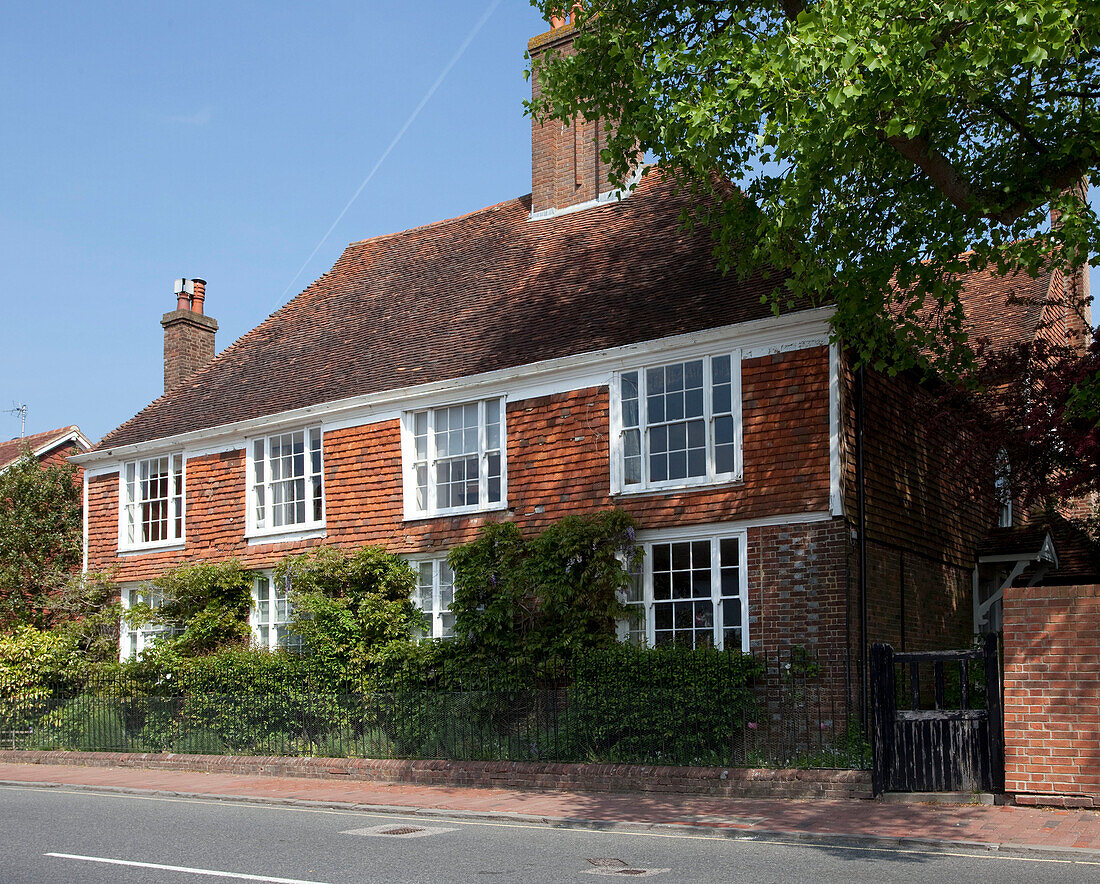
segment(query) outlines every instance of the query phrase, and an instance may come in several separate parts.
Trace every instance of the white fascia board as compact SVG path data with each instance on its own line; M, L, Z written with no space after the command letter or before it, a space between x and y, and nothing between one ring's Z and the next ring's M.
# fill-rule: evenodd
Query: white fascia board
M88 551L89 533L89 476L87 470L82 475L82 574L87 574L88 570L88 559L89 555Z
M749 530L766 527L815 523L831 521L834 517L831 512L819 511L778 515L757 518L691 525L679 525L669 528L654 528L637 531L637 541L644 542L659 540L690 539L694 537L719 536L741 533Z
M47 453L54 448L67 442L72 442L81 447L86 453L92 446L91 442L74 426L71 430L55 438L33 452L35 457L39 457Z
M321 425L324 432L396 419L405 411L493 396L503 396L510 402L607 384L615 371L637 367L655 359L674 361L704 354L717 345L743 350L743 358L829 344L832 307L821 307L793 313L563 357L473 375L371 393L162 438L74 456L71 460L81 465L97 465L181 450L206 450L240 448L250 436L271 434L306 425Z
M839 347L835 342L829 345L829 422L830 452L830 510L834 516L843 516L843 510L841 449L842 433L840 398L840 358Z

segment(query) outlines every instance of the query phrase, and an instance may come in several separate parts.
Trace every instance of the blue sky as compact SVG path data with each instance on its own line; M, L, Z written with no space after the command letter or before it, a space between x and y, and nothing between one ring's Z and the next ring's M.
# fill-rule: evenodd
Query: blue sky
M0 45L0 283L0 440L19 435L19 418L5 411L17 403L28 404L27 433L77 423L94 441L162 393L162 314L174 308L173 280L181 276L207 279L207 312L217 319L219 351L253 327L330 267L348 242L454 216L530 192L530 129L520 104L530 91L523 77L525 41L546 26L525 0L500 1L446 78L312 259L306 260L494 0L460 3L429 0L291 3L222 1L179 4L17 2L6 6Z

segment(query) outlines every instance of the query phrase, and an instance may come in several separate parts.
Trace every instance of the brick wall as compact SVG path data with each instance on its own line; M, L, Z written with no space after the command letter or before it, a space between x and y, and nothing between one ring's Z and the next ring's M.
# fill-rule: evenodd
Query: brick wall
M621 505L646 529L827 510L829 501L828 380L826 348L814 348L744 361L742 369L744 436L744 482L686 491L612 497L609 490L608 389L600 387L511 402L507 407L508 513L403 520L399 421L395 420L324 433L327 537L290 543L247 543L245 536L245 452L241 450L187 459L186 546L181 550L118 555L118 475L112 472L89 480L89 569L117 568L119 581L150 579L175 562L236 558L249 567L269 568L286 556L322 542L348 548L377 543L401 554L441 552L471 539L487 518L516 520L524 530L537 530L566 515Z
M975 478L966 461L965 440L957 439L946 425L938 423L934 397L915 380L904 375L893 378L868 370L865 375L864 455L866 487L869 641L888 641L897 649L920 650L968 646L972 635L972 573L978 543L996 523L997 512L992 493L992 479ZM853 372L847 371L845 386L845 426L844 481L845 509L853 529L857 523L857 494ZM853 533L851 568L854 605L858 605L858 557Z
M0 750L0 763L31 764L65 764L77 766L192 771L243 776L254 775L443 786L641 793L670 793L740 798L841 799L871 799L870 773L866 771L840 770L752 769L615 764L578 764L525 762L322 758L259 756L216 756L169 753L131 753Z
M1004 594L1004 684L1006 791L1015 794L1018 803L1100 807L1100 585L1008 588Z

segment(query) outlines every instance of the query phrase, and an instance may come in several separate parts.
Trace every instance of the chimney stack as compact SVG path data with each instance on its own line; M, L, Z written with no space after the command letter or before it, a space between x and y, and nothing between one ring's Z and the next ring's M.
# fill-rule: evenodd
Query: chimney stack
M532 119L532 215L547 214L594 200L613 189L609 179L609 166L600 160L600 151L607 146L606 121L576 118L567 125L553 119L542 124ZM542 93L538 74L534 69L535 61L549 52L572 55L578 4L573 4L568 13L560 12L550 17L551 31L529 40L528 53L532 63L532 94L535 99Z
M203 314L205 294L205 280L197 279L177 279L175 285L177 303L175 311L164 314L161 321L164 332L164 391L168 392L180 385L212 360L215 354L215 337L218 326L216 320Z

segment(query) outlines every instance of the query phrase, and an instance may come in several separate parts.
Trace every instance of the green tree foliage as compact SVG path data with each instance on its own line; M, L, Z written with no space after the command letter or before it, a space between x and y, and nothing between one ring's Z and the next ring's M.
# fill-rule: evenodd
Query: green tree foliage
M548 55L533 62L544 90L528 107L536 118L616 119L606 156L622 181L639 151L655 157L684 183L706 195L693 219L714 229L721 266L745 274L762 267L783 268L774 276L776 309L795 303L836 303L835 330L864 361L892 371L917 365L950 376L971 365L958 297L958 274L991 264L1002 268L1081 267L1100 244L1100 225L1077 183L1100 167L1100 5L1093 0L723 0L593 0L576 11L575 56ZM547 14L565 6L558 0L533 0ZM1049 226L1049 209L1060 211L1062 224ZM1095 372L1080 387L1096 389Z
M488 523L474 542L453 549L448 559L455 573L455 593L452 605L457 638L470 658L538 662L569 658L577 651L613 641L615 621L622 609L618 594L627 587L642 554L634 540L634 523L630 516L618 509L584 516L568 516L531 538L525 538L514 523Z
M109 661L117 659L119 651L119 627L122 614L118 587L110 574L90 572L70 575L51 602L55 616L55 630L64 633L72 639L82 654L92 661Z
M55 618L53 594L80 564L82 551L82 510L81 493L72 465L43 465L28 451L0 474L0 629L6 630L21 624L47 627Z
M166 646L172 653L190 656L212 653L220 649L247 644L251 635L248 619L252 601L252 587L257 574L244 568L235 559L222 563L205 563L181 565L168 570L151 582L151 586L164 596L160 607L152 608L146 603L133 605L126 617L134 625L158 624L167 628Z
M84 677L88 669L86 660L73 637L67 634L42 630L29 626L20 626L8 635L0 635L0 726L23 727L25 722L48 710L48 700Z
M321 546L305 554L285 560L274 572L274 580L284 581L289 574L294 612L293 631L302 636L310 653L324 659L362 667L388 643L409 639L412 630L422 619L410 600L416 581L415 573L405 561L379 547L364 547L351 554L337 548Z

